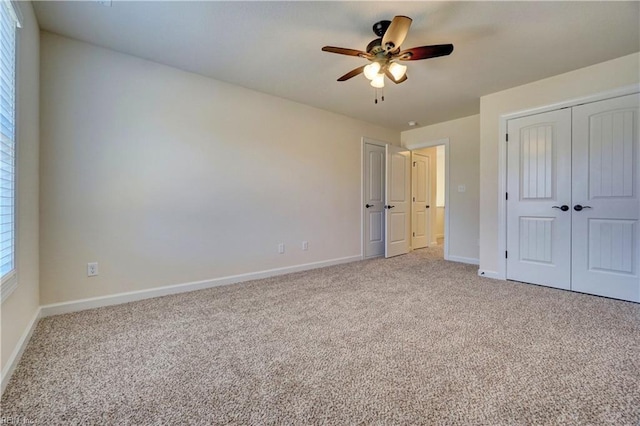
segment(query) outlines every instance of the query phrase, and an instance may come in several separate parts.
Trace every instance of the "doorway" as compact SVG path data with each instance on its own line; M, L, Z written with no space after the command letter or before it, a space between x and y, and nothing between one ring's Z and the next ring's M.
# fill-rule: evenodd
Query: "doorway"
M448 139L426 142L409 147L401 148L384 142L363 138L362 143L362 251L364 258L403 254L417 248L438 246L442 248L444 260L448 260L448 212L446 208L448 201ZM389 179L394 180L395 184L389 185Z
M412 196L413 204L412 237L412 248L416 249L428 247L443 247L446 235L445 229L446 203L446 152L444 143L443 144L412 150Z

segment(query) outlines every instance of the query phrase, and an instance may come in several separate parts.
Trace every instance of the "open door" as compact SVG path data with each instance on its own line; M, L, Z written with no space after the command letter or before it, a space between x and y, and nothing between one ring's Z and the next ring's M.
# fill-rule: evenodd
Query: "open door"
M386 175L385 190L386 194L385 219L386 236L385 241L385 254L386 258L408 253L410 245L410 222L411 212L410 193L411 165L410 150L392 145L386 145Z
M430 231L431 227L430 212L430 172L429 168L430 158L422 154L412 153L412 184L411 188L412 194L412 241L411 248L414 250L428 246L430 241Z

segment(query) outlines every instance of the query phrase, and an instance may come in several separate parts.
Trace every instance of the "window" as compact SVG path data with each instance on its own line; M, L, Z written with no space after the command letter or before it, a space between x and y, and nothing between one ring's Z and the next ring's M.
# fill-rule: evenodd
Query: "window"
M16 193L16 110L15 106L16 78L16 32L19 25L19 11L16 5L7 0L0 0L0 185L0 269L1 275L0 294L3 302L15 288L17 284L17 277L15 253L16 229L15 225Z

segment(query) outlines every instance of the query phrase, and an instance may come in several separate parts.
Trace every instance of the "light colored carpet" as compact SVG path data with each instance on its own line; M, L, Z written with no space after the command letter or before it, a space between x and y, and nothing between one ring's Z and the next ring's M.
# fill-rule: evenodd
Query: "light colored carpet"
M638 425L640 418L640 305L530 285L497 281L476 277L477 267L439 260L438 249L424 249L391 260L377 259L235 285L42 319L2 399L2 418L22 416L39 424L465 424L479 425L570 424Z

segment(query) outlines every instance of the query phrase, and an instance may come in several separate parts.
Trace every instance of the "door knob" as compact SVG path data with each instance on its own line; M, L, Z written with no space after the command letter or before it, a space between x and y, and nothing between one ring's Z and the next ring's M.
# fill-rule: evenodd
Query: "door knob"
M561 205L563 206L553 206L552 208L560 209L562 211L567 211L569 210L569 206L565 205Z
M385 208L387 209L391 209L395 207L396 206L386 205Z
M427 210L429 207L430 209L430 205L426 205Z
M589 206L583 206L578 204L574 206L574 210L576 211L580 211L584 209L590 209L593 207Z
M374 205L372 204L366 204L365 208L366 207L367 208L374 207Z

